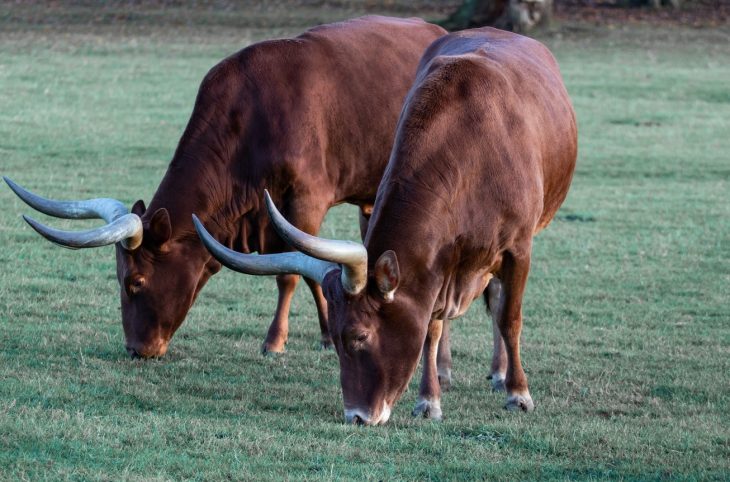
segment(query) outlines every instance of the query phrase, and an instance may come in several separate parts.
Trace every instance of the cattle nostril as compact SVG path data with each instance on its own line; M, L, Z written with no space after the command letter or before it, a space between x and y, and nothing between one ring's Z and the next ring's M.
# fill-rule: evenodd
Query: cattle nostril
M359 426L365 425L365 423L363 419L358 415L355 415L353 418L352 423Z
M126 349L128 353L132 359L137 359L141 358L141 356L137 351L137 350L131 347L126 347Z

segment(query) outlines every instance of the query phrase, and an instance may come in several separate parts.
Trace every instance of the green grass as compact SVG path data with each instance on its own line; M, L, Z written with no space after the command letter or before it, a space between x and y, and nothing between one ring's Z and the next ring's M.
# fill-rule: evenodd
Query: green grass
M536 239L532 272L525 301L524 362L537 408L533 414L505 413L503 395L488 391L490 327L481 300L453 325L455 387L442 398L445 420L440 424L409 417L418 390L414 382L385 427L362 428L343 425L336 354L319 351L316 313L306 289L299 288L293 305L288 350L284 356L263 358L258 351L275 305L275 281L223 272L210 281L162 361L130 361L124 350L112 248L68 252L40 239L18 216L31 211L5 187L0 187L0 475L0 479L181 480L239 479L510 480L561 479L693 480L730 478L730 137L730 32L640 28L620 31L589 30L545 39L557 55L580 119L580 160L571 192L555 222ZM224 27L202 29L146 24L131 33L114 25L72 30L45 28L0 15L0 173L42 194L63 199L113 195L127 203L153 194L189 115L200 78L220 58L257 39L282 34L276 30ZM323 231L326 236L358 238L355 210L345 207L333 210ZM79 222L48 220L53 226L76 227Z

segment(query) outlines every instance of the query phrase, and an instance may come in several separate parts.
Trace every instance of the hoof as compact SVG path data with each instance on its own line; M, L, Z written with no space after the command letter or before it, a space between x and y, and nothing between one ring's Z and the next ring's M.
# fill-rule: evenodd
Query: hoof
M506 391L505 382L505 374L499 373L494 373L489 376L491 383L493 393L494 392L502 392Z
M326 339L322 339L320 343L320 349L323 350L329 350L333 349L333 343L330 337Z
M423 399L418 402L414 408L412 412L412 416L417 417L421 417L429 419L438 421L442 420L442 411L438 400L432 401Z
M534 404L529 394L523 395L512 395L508 397L505 409L511 411L515 411L520 410L525 412L529 412L534 410Z
M448 391L451 387L452 381L451 370L446 370L446 371L438 373L438 379L440 387L442 391Z
M261 346L261 351L262 355L267 356L273 356L283 354L285 351L285 344L271 344L266 342Z

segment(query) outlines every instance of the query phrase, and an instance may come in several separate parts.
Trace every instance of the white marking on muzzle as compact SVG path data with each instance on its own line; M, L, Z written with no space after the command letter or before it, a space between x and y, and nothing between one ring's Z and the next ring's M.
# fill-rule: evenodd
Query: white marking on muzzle
M391 413L391 408L384 399L383 404L383 406L381 412L378 422L378 424L384 424L389 420Z

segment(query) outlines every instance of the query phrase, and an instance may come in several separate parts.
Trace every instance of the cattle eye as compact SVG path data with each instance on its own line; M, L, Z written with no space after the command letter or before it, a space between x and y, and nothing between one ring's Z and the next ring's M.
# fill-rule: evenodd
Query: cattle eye
M141 276L135 276L129 281L127 291L130 296L139 293L145 285L145 279Z
M348 335L347 345L350 351L359 351L365 348L369 337L369 333L365 332L359 332Z

